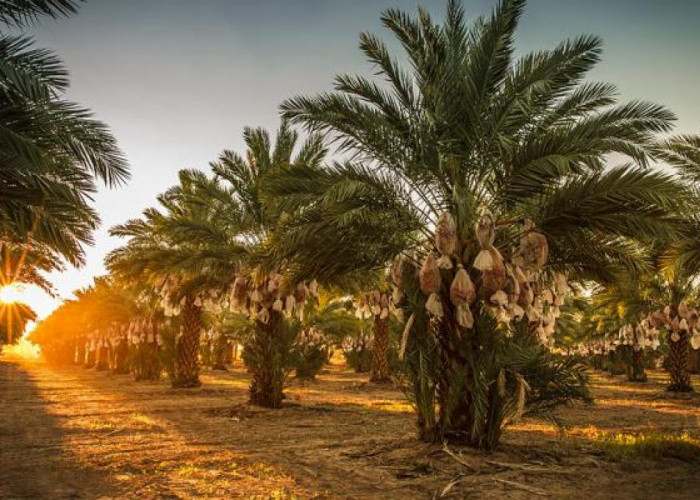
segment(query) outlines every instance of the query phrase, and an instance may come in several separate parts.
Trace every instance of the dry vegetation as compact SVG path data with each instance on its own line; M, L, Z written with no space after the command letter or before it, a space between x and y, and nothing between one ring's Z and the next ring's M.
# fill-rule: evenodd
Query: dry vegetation
M227 373L207 372L202 389L172 390L167 383L134 383L130 377L88 372L80 368L52 368L42 363L6 357L0 363L0 466L4 472L0 498L225 498L236 497L283 498L493 498L527 498L535 496L609 498L692 498L700 487L700 449L699 445L700 395L672 395L663 391L663 373L653 373L649 384L629 384L621 379L595 375L593 389L598 401L593 407L576 407L563 411L569 428L563 433L541 422L526 421L509 429L498 451L488 455L468 449L448 448L418 442L414 437L413 416L401 393L391 387L367 385L366 378L333 364L315 383L291 386L283 410L263 410L246 404L248 379L240 368Z

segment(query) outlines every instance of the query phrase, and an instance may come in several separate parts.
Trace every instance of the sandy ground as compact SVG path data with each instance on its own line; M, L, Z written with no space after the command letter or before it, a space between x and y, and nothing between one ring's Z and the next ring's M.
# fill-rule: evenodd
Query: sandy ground
M247 377L240 368L226 373L205 371L201 389L172 390L166 382L136 383L131 378L77 368L51 368L44 363L0 356L0 498L254 498L532 498L542 496L561 498L700 498L700 464L672 458L611 460L595 442L602 432L663 432L675 434L700 432L700 394L673 396L663 392L663 374L655 372L649 384L633 384L601 375L594 375L595 406L567 408L562 415L570 426L564 434L541 422L525 421L507 430L501 449L489 455L450 445L451 457L438 446L416 441L412 413L401 393L393 388L368 386L366 377L334 365L314 383L290 386L284 409L266 410L246 405Z

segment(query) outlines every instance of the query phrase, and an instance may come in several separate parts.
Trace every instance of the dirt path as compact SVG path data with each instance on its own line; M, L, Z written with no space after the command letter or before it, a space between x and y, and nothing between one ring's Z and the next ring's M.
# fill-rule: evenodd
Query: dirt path
M459 460L445 454L440 447L415 441L412 414L400 393L389 387L368 387L366 378L333 366L317 383L289 388L286 407L275 412L246 405L247 378L241 370L204 374L204 387L191 390L173 390L165 383L135 383L128 377L74 368L52 368L40 363L0 357L0 498L315 498L440 498L529 498L542 495L558 498L697 498L700 487L700 464L667 457L613 461L593 442L604 432L644 432L689 433L699 435L700 395L673 397L664 393L659 373L650 384L636 385L598 376L595 380L596 406L567 409L564 416L571 427L565 436L540 422L525 422L507 431L501 450L489 455L452 447Z

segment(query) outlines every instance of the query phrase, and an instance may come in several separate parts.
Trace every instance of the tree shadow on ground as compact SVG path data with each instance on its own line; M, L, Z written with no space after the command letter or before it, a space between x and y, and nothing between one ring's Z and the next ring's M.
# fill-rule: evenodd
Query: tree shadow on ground
M120 491L128 491L127 498L229 498L233 496L351 498L421 498L444 497L527 498L540 494L572 498L610 496L632 497L642 493L661 493L670 482L679 484L679 496L698 486L696 481L678 481L679 475L688 475L688 464L645 462L633 473L625 472L624 465L612 463L585 437L566 438L546 430L544 424L528 421L507 430L500 450L487 454L450 444L455 456L447 455L440 444L422 443L416 439L414 416L401 393L393 387L367 385L359 375L334 368L321 376L318 382L290 385L283 408L272 411L247 404L248 376L239 368L226 372L203 371L203 388L171 389L165 380L158 383L136 383L129 377L87 372L78 368L52 369L37 367L44 387L49 376L57 379L50 400L60 402L61 430L66 439L92 437L92 445L78 449L83 461L109 475L114 484L106 492L114 497ZM564 412L568 423L579 426L604 424L612 428L621 421L609 407L575 407ZM631 406L625 413L642 419L662 417ZM614 394L604 387L605 397L635 398L627 388ZM659 423L666 426L678 420L678 416L666 415Z
M48 410L52 403L39 391L34 377L15 360L2 356L0 360L0 498L40 498L45 499L77 498L84 495L91 496L104 489L109 482L108 475L85 465L70 451L66 449L65 436L58 424L58 419Z

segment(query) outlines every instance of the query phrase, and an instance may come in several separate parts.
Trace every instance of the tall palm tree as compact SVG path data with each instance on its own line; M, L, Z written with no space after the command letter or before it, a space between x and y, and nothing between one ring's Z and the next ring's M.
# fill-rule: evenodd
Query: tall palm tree
M76 265L83 262L83 245L91 243L91 234L100 220L89 205L98 179L110 186L118 185L128 178L128 165L112 135L104 124L92 118L90 111L66 99L65 94L69 84L67 71L55 54L48 50L36 48L32 39L24 35L0 34L0 166L0 222L3 243L28 247L41 247L42 254L51 253L55 262L64 257L69 263ZM56 17L75 13L79 2L71 0L2 0L0 4L0 23L15 28L23 28L34 23L41 16ZM24 257L21 265L32 265L32 260Z
M518 334L511 340L514 330L534 333L546 340L554 325L554 296L565 293L567 285L560 275L550 293L556 273L568 273L569 279L610 281L621 264L637 268L648 266L640 257L639 246L654 238L674 235L688 196L676 178L648 167L655 154L655 134L669 130L675 116L662 106L639 101L617 104L614 85L584 82L585 75L600 60L601 42L596 36L581 36L551 49L514 58L514 34L526 2L519 0L502 0L491 15L468 26L458 1L449 1L444 25L435 24L422 8L416 19L396 10L385 11L381 20L403 47L412 70L404 70L379 37L362 33L360 45L379 79L344 74L335 79L335 92L290 99L282 105L283 117L325 136L351 159L325 168L296 167L269 181L270 192L295 213L275 240L277 257L292 260L310 276L327 276L387 267L398 256L394 282L404 298L395 305L406 312L405 355L412 378L421 434L427 440L459 439L477 447L492 448L498 443L503 425L522 413L525 399L532 408L549 409L573 396L581 397L581 379L574 366L565 367ZM566 393L552 393L542 380L552 381L566 371L570 383ZM622 165L610 166L606 160L613 153L626 159Z

